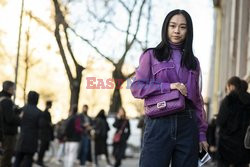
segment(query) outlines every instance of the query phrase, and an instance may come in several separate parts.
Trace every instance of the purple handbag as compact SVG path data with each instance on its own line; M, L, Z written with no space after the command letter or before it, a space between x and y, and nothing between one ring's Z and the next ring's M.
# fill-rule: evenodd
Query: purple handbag
M151 96L145 99L145 104L144 102L145 108L145 114L150 117L157 117L169 115L185 109L185 97L177 90L171 90L171 92L159 95Z

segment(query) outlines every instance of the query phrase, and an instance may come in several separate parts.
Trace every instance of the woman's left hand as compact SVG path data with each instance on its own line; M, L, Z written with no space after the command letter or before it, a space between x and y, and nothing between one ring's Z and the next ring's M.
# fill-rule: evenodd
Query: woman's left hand
M207 141L203 141L199 143L199 150L201 153L202 149L202 148L207 151L208 151L208 149L209 145L208 145Z

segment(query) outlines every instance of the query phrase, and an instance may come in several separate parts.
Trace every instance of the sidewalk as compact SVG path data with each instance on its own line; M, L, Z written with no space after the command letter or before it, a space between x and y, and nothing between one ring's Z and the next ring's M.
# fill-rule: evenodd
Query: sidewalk
M123 160L122 163L121 167L138 167L139 165L139 159L137 158L127 158ZM99 160L99 166L97 167L110 167L112 166L107 166L105 159L101 158ZM48 163L45 164L49 167L61 167L64 165L60 164L56 164L52 159L52 162ZM215 167L215 164L210 162L209 162L202 167ZM86 167L94 167L93 165L89 165ZM79 167L79 165L77 164L73 167ZM33 167L40 167L37 165L33 165Z
M138 162L140 161L136 158L127 158L128 159L124 159L122 162L122 166L120 167L138 167ZM61 167L64 165L62 164L56 164L55 161L54 162L53 160L49 163L44 164L49 167ZM105 161L105 159L101 158L99 160L99 166L97 167L108 167ZM73 167L79 167L79 164L75 164L75 166ZM94 165L89 165L86 167L94 167ZM38 165L34 164L33 167L39 167ZM109 167L111 167L110 165Z

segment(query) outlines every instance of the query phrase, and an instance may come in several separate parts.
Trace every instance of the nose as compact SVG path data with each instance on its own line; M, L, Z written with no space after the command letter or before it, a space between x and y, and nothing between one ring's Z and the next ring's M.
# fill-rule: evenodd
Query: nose
M176 27L174 30L175 33L178 34L180 33L179 28L180 27Z

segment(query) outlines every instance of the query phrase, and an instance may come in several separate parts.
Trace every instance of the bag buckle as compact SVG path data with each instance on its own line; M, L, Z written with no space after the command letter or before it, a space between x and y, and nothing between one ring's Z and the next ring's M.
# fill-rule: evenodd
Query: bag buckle
M157 103L157 108L160 109L166 107L166 101L162 101L162 102Z

